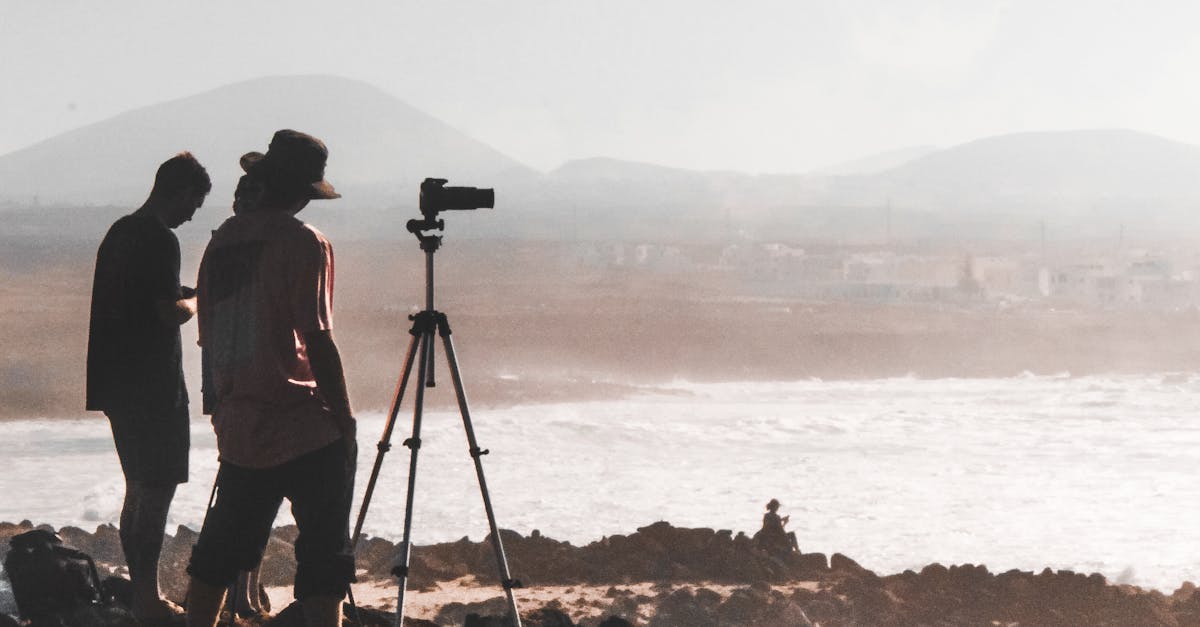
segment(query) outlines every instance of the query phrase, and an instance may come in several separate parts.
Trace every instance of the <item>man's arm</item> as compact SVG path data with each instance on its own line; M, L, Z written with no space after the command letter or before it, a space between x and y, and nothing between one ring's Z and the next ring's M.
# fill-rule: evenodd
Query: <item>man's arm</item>
M350 407L342 362L330 330L323 330L303 333L312 372L321 396L332 410L339 429L344 435L351 439L355 436L356 426Z
M169 300L160 301L156 303L159 317L164 323L182 325L192 318L196 313L196 301L195 292L192 288L184 286L181 290L181 298L173 301Z

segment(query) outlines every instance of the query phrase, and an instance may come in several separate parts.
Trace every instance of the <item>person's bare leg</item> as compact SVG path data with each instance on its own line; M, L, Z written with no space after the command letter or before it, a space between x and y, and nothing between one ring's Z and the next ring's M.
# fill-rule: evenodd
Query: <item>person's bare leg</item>
M250 592L249 596L251 604L251 608L256 612L265 614L269 611L270 607L263 607L261 595L261 589L260 574L261 564L248 573L248 587Z
M799 553L801 552L795 532L788 532L787 535L790 544L790 548Z
M130 480L127 484L126 504L133 495L133 506L128 516L123 509L121 534L123 547L128 559L131 584L131 611L138 620L150 620L168 617L179 613L180 609L172 603L163 599L159 587L158 567L164 536L168 511L176 489L174 484L159 485Z
M302 609L307 627L342 627L342 596L313 596L302 600Z
M187 602L187 627L216 627L225 598L226 587L218 587L207 584L194 578L190 579Z
M239 572L234 595L230 603L231 608L240 616L245 617L261 612L260 604L258 598L258 580L257 567L253 570Z
M126 489L119 524L119 535L121 542L122 550L132 582L132 573L135 569L137 562L135 535L136 521L140 500L140 492L131 481L126 481Z

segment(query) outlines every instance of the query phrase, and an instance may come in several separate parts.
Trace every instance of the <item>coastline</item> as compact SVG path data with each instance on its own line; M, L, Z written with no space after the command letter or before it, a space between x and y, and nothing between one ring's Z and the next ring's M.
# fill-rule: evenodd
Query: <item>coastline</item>
M894 573L931 563L983 562L998 570L1066 569L1101 573L1113 581L1171 592L1183 579L1199 580L1188 508L1180 506L1200 496L1193 478L1200 444L1191 400L1200 394L1200 376L1164 375L1128 377L1034 377L924 381L910 378L859 382L804 381L791 384L693 384L681 381L631 400L523 406L474 412L481 444L493 451L486 464L499 524L526 533L539 528L546 535L580 545L660 519L685 527L757 529L763 503L771 496L784 501L804 550L831 553L853 546L855 560L878 573ZM117 519L124 487L106 422L101 418L66 422L32 421L5 424L11 470L0 484L5 497L0 520L22 519L87 528ZM445 542L485 533L477 487L455 411L429 414L414 530L417 543ZM169 526L199 526L217 464L211 427L201 419L193 424L192 480L177 493ZM400 538L407 456L403 450L388 455L365 532L394 540ZM377 414L361 416L358 503L385 419ZM406 412L397 428L404 434L410 419ZM291 522L285 510L277 524Z
M501 531L513 575L525 583L517 592L518 604L531 625L555 624L544 619L552 614L568 617L572 625L593 626L614 615L635 625L776 625L979 625L994 624L1045 625L1055 624L1200 625L1200 598L1191 582L1184 582L1170 594L1108 582L1102 575L1050 570L992 573L983 565L931 565L894 574L875 574L843 554L768 554L744 535L720 530L679 528L659 521L626 535L610 536L579 547L532 533L528 536ZM468 613L500 614L504 606L490 543L465 540L414 547L406 616L442 625L461 625ZM361 606L387 612L394 609L395 579L388 573L399 551L395 543L369 537L359 544L356 596ZM277 615L289 601L295 527L275 528L263 562L261 577ZM91 533L74 527L58 530L67 543L92 555L105 576L124 573L116 528L104 524ZM182 527L167 537L161 562L164 594L181 601L186 584L182 575L196 532ZM34 526L28 522L0 524L0 551L7 551L7 539ZM12 611L1 598L0 611Z

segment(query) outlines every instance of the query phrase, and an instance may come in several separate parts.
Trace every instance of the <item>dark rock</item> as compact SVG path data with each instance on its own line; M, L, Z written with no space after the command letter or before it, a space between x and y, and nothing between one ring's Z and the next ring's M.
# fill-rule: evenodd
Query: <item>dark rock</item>
M798 554L794 559L795 564L794 571L797 579L806 580L817 580L830 571L829 561L824 553L806 553Z
M576 624L557 602L553 602L529 613L524 617L523 624L527 624L531 627L578 627Z
M471 613L464 618L463 627L511 627L515 624L509 617L496 615L482 615Z
M920 571L920 575L925 578L939 579L945 576L949 573L949 569L939 563L933 563L926 566Z
M372 608L358 608L358 618L362 621L358 623L354 622L354 611L348 603L343 603L343 615L345 619L343 623L346 627L392 627L395 623L395 613ZM408 627L436 627L436 624L420 619L406 618L404 622Z
M753 587L735 589L725 601L718 608L716 616L721 625L747 625L759 623L767 613L771 602L768 586L766 591Z
M484 601L466 604L458 602L448 603L440 609L434 619L435 623L442 625L459 625L464 623L469 615L475 614L478 619L494 616L504 616L508 611L507 599L503 596L497 596Z
M161 590L166 598L178 604L182 604L185 599L189 582L189 578L186 571L198 534L187 527L179 526L174 536L169 535L165 537L159 563L160 583Z
M638 600L646 597L635 597L631 595L627 595L616 598L607 609L605 613L611 616L631 621L636 621L639 617L639 612L641 605L647 601Z
M609 587L607 591L605 592L605 596L610 598L626 596L630 595L631 591L627 589L619 589L615 587Z
M103 598L108 599L120 606L127 609L131 608L132 587L129 579L125 577L110 576L104 579L101 583L101 591Z
M289 586L293 584L296 568L296 562L294 554L294 545L283 540L281 535L272 534L269 540L260 566L259 577L262 584L269 587L278 586Z
M616 616L608 616L601 621L596 627L634 627L634 624L623 618Z
M396 544L382 538L366 537L361 538L356 549L356 562L357 568L365 570L372 574L389 575L392 567L399 557Z
M1187 602L1195 594L1197 587L1192 581L1185 581L1179 588L1172 593L1171 597L1174 602Z
M650 627L671 627L679 625L687 625L693 627L717 627L716 606L709 595L700 596L686 588L681 588L666 595L659 603L654 615L649 622Z
M358 608L358 613L361 623L353 622L353 611L348 603L343 603L344 626L349 627L392 627L395 623L395 613L373 608ZM276 615L270 617L263 623L264 627L306 627L302 606L299 602L293 602ZM407 627L440 627L435 623L425 620L406 617L404 622ZM222 621L219 625L224 626L226 622Z
M271 537L276 538L288 544L294 545L299 534L298 527L293 524L275 528L272 530Z
M89 553L95 561L118 565L124 565L124 557L118 528L110 524L105 524L97 527L93 535Z
M874 577L874 573L863 567L850 558L840 553L835 553L830 559L830 570L835 573L845 575L860 577L869 575Z
M772 627L785 625L789 627L814 627L814 623L809 618L805 611L796 603L789 601L782 601L771 605L756 627Z

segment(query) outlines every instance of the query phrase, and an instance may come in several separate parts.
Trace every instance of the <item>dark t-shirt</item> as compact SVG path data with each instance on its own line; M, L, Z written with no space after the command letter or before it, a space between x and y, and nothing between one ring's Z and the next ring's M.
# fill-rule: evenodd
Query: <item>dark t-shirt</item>
M181 298L179 242L170 229L152 217L132 214L118 219L108 231L98 250L92 297L88 348L86 406L87 410L120 411L124 410L163 411L186 405L188 401L182 370L180 325L164 321L158 311L157 303Z

